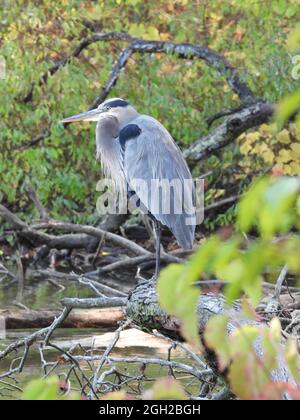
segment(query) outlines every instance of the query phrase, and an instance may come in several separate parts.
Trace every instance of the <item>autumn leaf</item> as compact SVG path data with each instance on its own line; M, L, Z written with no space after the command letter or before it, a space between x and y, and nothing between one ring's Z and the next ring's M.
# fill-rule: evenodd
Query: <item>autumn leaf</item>
M233 32L233 38L238 42L240 42L244 36L245 34L245 30L244 30L239 27Z

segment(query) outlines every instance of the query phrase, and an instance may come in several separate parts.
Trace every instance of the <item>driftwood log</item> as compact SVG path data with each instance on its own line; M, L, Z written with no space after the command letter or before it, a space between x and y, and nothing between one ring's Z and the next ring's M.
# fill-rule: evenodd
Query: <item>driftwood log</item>
M90 328L109 327L113 328L117 326L120 321L124 319L124 314L122 308L107 308L109 309L100 308L98 309L81 309L73 310L60 326L64 328ZM40 328L47 327L60 315L61 311L49 310L38 311L30 310L14 310L11 309L7 310L0 310L0 320L4 320L6 329L17 329Z

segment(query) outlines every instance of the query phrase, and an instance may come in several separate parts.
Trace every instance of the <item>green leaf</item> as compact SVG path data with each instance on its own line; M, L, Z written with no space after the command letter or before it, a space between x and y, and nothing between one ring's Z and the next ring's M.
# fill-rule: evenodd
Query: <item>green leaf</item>
M277 182L272 182L266 190L264 196L264 201L259 216L259 227L263 237L270 238L277 232L285 232L290 229L294 221L293 212L290 212L294 207L298 191L299 191L299 181L297 178L289 177L282 177L275 181Z
M288 38L287 43L289 49L291 50L295 50L299 47L300 43L300 25L298 25L294 31L292 31ZM292 9L291 7L290 9ZM292 10L291 11L292 13Z
M175 380L174 378L166 377L167 378L162 378L156 381L151 389L145 393L143 399L152 400L186 400L187 397L179 381Z
M204 336L206 344L209 348L215 351L217 355L220 370L224 370L229 364L231 359L230 343L227 329L228 321L228 317L224 315L219 315L213 317L209 319L206 326Z
M285 232L289 230L295 222L295 215L294 208L299 190L299 180L295 177L282 177L275 180L271 180L267 178L263 178L256 182L242 199L238 207L238 213L237 224L243 232L248 232L257 225L264 239L270 239L276 232Z
M242 400L253 400L258 399L264 387L272 381L270 376L263 367L262 363L258 363L258 359L252 352L248 353L243 353L241 350L241 353L236 355L230 367L229 373L228 377L232 391Z
M214 272L214 264L216 260L219 247L221 246L221 242L219 238L213 235L207 242L203 243L192 257L186 268L185 272L183 274L186 280L191 284L198 280L204 272L208 275Z
M39 379L31 381L25 388L23 394L22 399L27 400L58 400L59 380L57 376L52 376L46 379Z
M186 280L186 269L184 266L176 264L171 264L161 272L157 287L160 304L168 313L177 317L182 321L182 332L185 338L190 341L196 346L200 347L200 342L198 330L198 325L196 308L199 297L199 289L189 283L191 282Z
M294 377L296 382L299 383L300 381L300 363L298 350L296 341L292 339L289 339L286 346L285 353L285 359L288 365L289 369L291 373Z
M287 120L298 110L300 102L300 90L298 90L294 92L287 96L278 103L275 114L275 119L277 130L281 130Z
M263 197L263 193L264 193L269 182L267 178L262 178L252 185L249 190L241 199L238 205L237 226L244 232L249 232L255 224L257 220L257 216L261 208Z
M279 344L281 340L281 325L280 320L276 317L272 319L269 326L270 330L270 335L273 340L277 343Z

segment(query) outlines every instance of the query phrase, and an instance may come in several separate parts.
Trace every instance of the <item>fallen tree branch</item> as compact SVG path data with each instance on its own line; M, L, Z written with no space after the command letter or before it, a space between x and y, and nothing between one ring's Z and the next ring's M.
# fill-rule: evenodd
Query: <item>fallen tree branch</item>
M166 336L157 332L153 331L152 334L156 337L161 339L166 340L170 343L172 349L180 348L182 350L196 362L201 368L206 369L209 367L201 360L197 354L188 347L184 345L180 342L179 341L175 341L169 337Z
M127 298L106 298L97 298L77 299L67 298L62 300L63 309L61 313L56 317L50 326L39 330L30 335L15 342L11 344L4 350L0 352L0 361L6 357L13 352L23 347L29 347L38 340L43 339L46 344L49 341L54 331L66 320L72 309L102 308L115 307L120 307L126 305Z
M55 318L47 332L46 332L44 340L45 345L47 345L48 344L50 339L54 332L62 323L68 316L73 308L66 306L63 309L63 310L59 316Z
M120 246L132 252L137 255L147 255L151 254L146 250L134 242L127 239L121 236L115 234L111 232L107 232L101 229L86 225L81 225L64 222L54 221L53 220L49 222L33 225L34 230L48 229L62 231L66 232L82 233L99 238L100 240L105 234L105 240L109 241L115 245ZM0 210L1 213L1 207Z
M126 221L127 215L125 214L108 214L104 219L97 227L105 231L107 231L115 233L119 230L120 226ZM94 237L90 237L88 244L86 248L89 252L96 252L99 244L101 242L101 238L99 241L99 239Z
M13 360L8 371L0 374L0 380L11 377L12 375L19 374L23 371L24 366L28 355L30 345L26 340L24 343L24 351L22 356L17 358ZM14 365L19 361L18 367L14 367ZM1 357L1 352L0 355Z
M43 339L45 343L49 342L52 334L65 319L73 308L88 307L126 306L127 325L132 322L137 325L143 330L150 331L155 329L168 336L174 337L180 337L181 327L179 320L165 313L159 306L155 289L152 285L143 283L137 286L132 292L128 300L124 298L67 299L63 299L64 310L51 326L35 333L9 346L4 352L0 353L0 360L21 347L25 347L24 355L28 353L28 348L38 339ZM158 358L130 357L121 357L109 356L119 336L120 331L125 328L123 324L117 331L111 343L102 355L89 354L85 356L71 355L70 351L61 350L64 355L65 361L70 360L74 369L80 361L88 363L93 362L99 362L96 371L92 369L93 375L81 388L82 390L88 386L97 393L97 387L103 385L102 368L105 362L110 363L110 370L117 363L128 363L145 365L150 364L156 364L167 367L173 372L178 371L187 373L202 381L213 373L224 380L224 372L219 372L215 357L210 350L206 349L204 355L210 368L203 370L203 362L199 361L197 355L190 355L199 367L176 361L166 360ZM227 314L229 318L227 329L229 335L233 333L239 325L250 325L265 326L263 322L245 319L241 312L240 304L236 302L231 309L227 309L224 296L213 294L201 294L197 308L199 333L202 338L208 320L214 315ZM272 379L276 382L286 382L294 385L293 381L283 359L278 355L278 369L272 372ZM260 341L254 343L254 350L258 356L262 357L262 347ZM5 377L9 376L20 371L19 367L6 372ZM60 350L58 346L49 344L58 350ZM21 367L25 364L23 355ZM91 397L91 391L87 394ZM223 394L217 398L224 397Z
M47 210L41 202L39 198L36 193L31 184L29 184L26 189L27 191L28 196L30 199L35 205L39 213L41 222L42 221L48 221L50 218Z
M78 225L54 221L38 224L31 227L21 220L4 206L0 204L0 215L18 231L21 236L26 238L36 246L39 245L47 245L48 248L67 249L79 247L82 248L84 244L80 244L80 240L83 236L66 235L59 237L38 231L44 229L52 229L63 231L71 231L77 233L83 233L101 239L105 235L106 240L130 251L136 255L149 255L150 253L134 242L113 233L104 231L104 230L90 226L84 225Z
M99 268L92 275L97 275L111 272L116 270L121 269L137 266L141 263L151 261L155 261L155 254L149 254L141 256L128 258L120 260ZM170 254L162 253L161 258L161 262L169 263L174 262L180 263L184 262L184 259L175 256Z

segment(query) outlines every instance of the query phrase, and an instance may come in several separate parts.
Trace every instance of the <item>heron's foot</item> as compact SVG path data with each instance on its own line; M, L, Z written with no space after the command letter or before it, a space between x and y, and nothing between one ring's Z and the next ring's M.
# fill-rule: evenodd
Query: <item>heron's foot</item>
M148 279L143 277L138 274L135 278L136 278L138 286L139 285L146 285L155 284L157 279L157 276L155 275Z
M137 284L140 285L150 285L148 284L153 283L153 285L156 281L156 278L154 276L149 279L147 279L143 277L139 276L140 277L136 277L137 281Z
M154 274L151 278L147 279L140 275L140 270L138 269L136 276L137 281L138 285L142 285L144 284L149 286L151 284L155 284L158 278L158 275L156 274Z
M152 282L152 283L156 284L157 281L159 277L159 274L154 274L148 281L148 282Z

